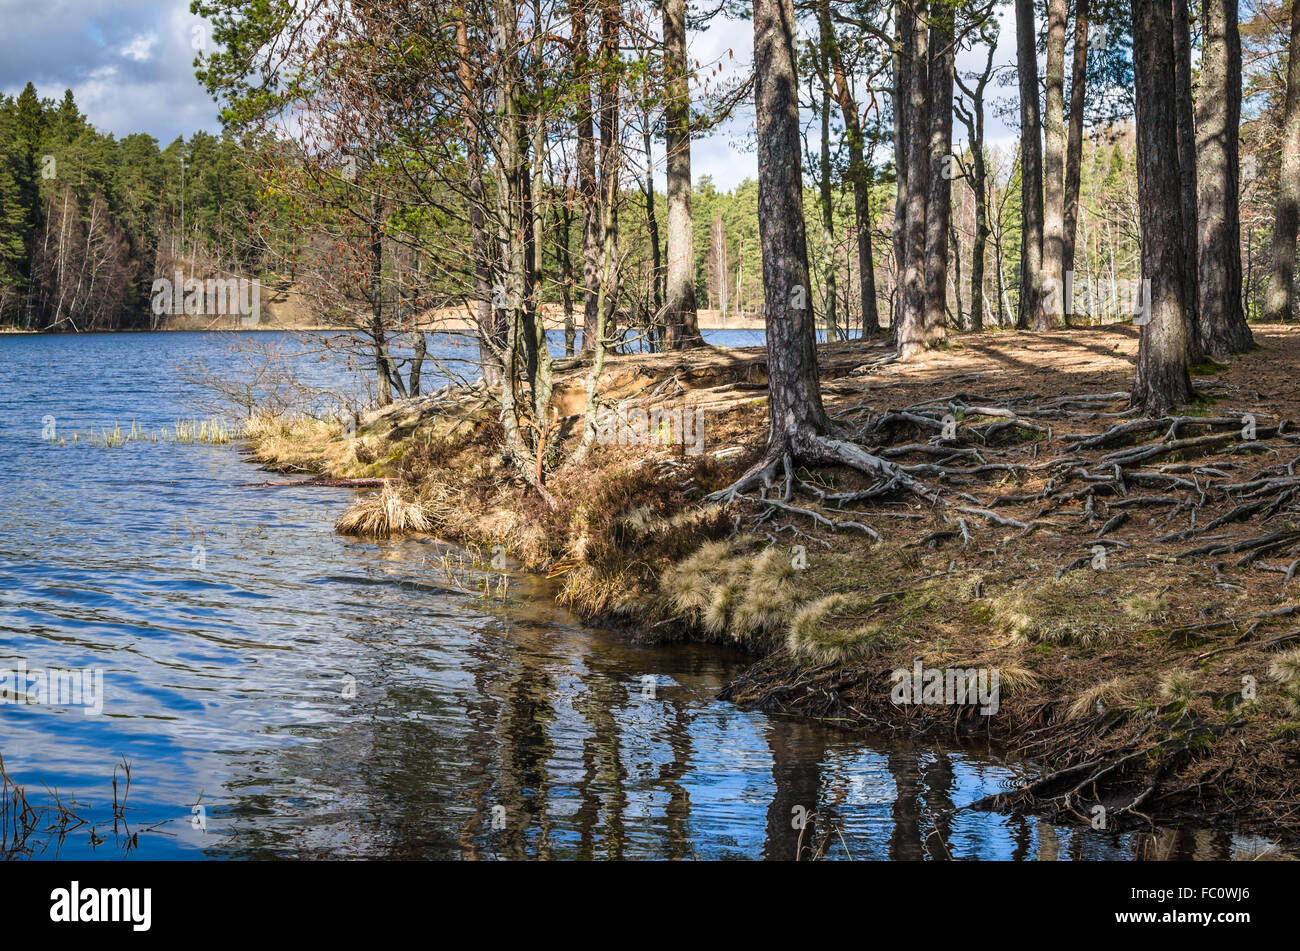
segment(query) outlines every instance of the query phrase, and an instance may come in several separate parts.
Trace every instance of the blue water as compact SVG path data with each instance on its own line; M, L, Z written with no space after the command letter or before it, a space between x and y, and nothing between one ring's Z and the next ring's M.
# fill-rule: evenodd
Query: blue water
M986 750L906 743L738 709L713 697L747 661L714 647L636 648L615 634L584 627L555 607L541 581L515 575L504 605L461 592L439 563L448 550L431 538L377 543L339 537L331 530L351 491L242 487L267 478L230 446L141 441L104 449L85 435L119 424L155 431L204 412L202 391L182 379L197 358L224 380L238 379L250 364L225 333L0 336L0 669L98 668L104 683L102 715L87 715L84 706L0 704L0 748L5 770L34 806L48 808L56 796L86 823L57 834L34 834L9 857L148 858L304 857L793 857L800 814L817 816L805 843L829 839L827 858L1123 858L1141 855L1225 855L1243 845L1218 834L1177 832L1121 837L954 809L1015 782L1025 769ZM314 356L297 361L313 384L361 400L366 389L348 370ZM257 339L297 349L296 338L262 334Z

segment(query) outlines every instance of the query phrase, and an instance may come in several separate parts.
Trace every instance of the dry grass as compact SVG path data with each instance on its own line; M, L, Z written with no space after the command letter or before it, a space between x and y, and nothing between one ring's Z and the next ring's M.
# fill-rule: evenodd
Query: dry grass
M1091 686L1079 693L1067 708L1066 720L1082 720L1105 712L1129 710L1136 702L1132 677L1119 676Z
M1100 596L1097 589L1105 587L1092 572L1080 571L1027 590L1014 590L990 599L988 610L996 631L1010 640L1030 645L1101 647L1121 642L1137 629L1138 614L1146 621L1159 609L1158 603L1144 595L1133 595L1121 602L1125 608L1123 616L1117 617L1111 597Z
M1145 623L1149 623L1162 618L1168 615L1168 603L1164 594L1151 594L1139 592L1135 592L1120 600L1120 605L1125 615L1134 620Z
M1008 697L1017 696L1034 692L1042 686L1043 677L1031 669L1021 665L1004 663L998 665L1000 691Z
M431 531L435 525L420 503L406 498L402 489L395 483L388 481L378 493L369 494L355 501L336 522L335 529L339 534L379 537L385 537Z
M1268 672L1270 678L1281 684L1281 699L1286 710L1292 717L1300 717L1300 649L1293 649L1278 654L1270 664Z
M773 545L753 556L744 551L754 540L742 538L733 543L719 541L706 543L662 573L658 587L683 620L716 638L724 636L743 646L755 648L769 645L772 637L785 631L790 621L807 597L789 553Z
M1197 679L1194 672L1183 670L1173 670L1166 673L1162 678L1158 686L1158 693L1160 697L1179 711L1185 710L1194 706L1197 698Z
M343 426L337 422L296 415L255 414L245 421L244 434L258 461L272 470L326 471L337 477L345 477L351 474L342 463L352 450L349 440L339 439Z
M861 623L859 612L864 606L863 598L838 593L826 596L803 606L794 614L786 641L787 649L796 660L816 666L828 664L845 664L866 659L877 654L891 642L880 622Z
M750 562L746 586L732 614L728 629L733 640L756 647L761 637L778 633L785 626L798 607L803 596L796 581L797 570L793 566L790 553L774 546L763 551Z

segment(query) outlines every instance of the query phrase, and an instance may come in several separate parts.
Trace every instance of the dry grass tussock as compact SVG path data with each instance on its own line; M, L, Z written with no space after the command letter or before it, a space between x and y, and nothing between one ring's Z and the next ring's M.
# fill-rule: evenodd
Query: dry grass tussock
M379 492L366 495L354 502L336 522L335 529L339 534L379 537L387 537L434 530L434 523L419 502L408 498L398 483L388 482Z
M866 606L864 598L836 592L804 605L796 612L791 622L786 642L789 653L797 660L816 666L828 664L843 664L867 659L891 644L891 639L880 621L864 622L860 612Z
M1277 654L1269 667L1268 673L1271 679L1281 684L1281 691L1283 706L1292 717L1300 717L1300 649L1293 649Z
M770 646L777 634L786 633L789 623L807 599L789 552L773 546L755 554L747 553L753 539L738 539L734 543L722 541L706 543L689 556L671 565L661 574L659 586L674 610L689 624L701 629L714 639L729 640L749 648Z
M1070 704L1066 711L1066 720L1082 720L1104 712L1130 710L1137 701L1137 697L1133 677L1119 676L1096 684L1080 692Z

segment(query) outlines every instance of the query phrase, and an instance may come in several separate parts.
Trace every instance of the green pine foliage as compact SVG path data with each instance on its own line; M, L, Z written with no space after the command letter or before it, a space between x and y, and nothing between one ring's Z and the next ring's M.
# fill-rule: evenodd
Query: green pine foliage
M255 228L263 200L247 147L228 134L220 137L201 132L162 148L149 134L135 133L120 140L96 130L79 109L70 90L59 100L41 99L30 82L17 97L0 96L0 325L25 329L84 330L150 326L149 292L156 274L170 275L174 266L251 277L260 275L279 249ZM94 294L76 292L93 285Z

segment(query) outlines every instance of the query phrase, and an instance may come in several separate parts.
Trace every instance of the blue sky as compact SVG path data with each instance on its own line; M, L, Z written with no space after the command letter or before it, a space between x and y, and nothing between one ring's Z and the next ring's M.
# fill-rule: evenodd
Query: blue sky
M58 98L70 87L82 111L98 129L121 136L143 130L164 144L200 129L218 131L215 105L193 77L194 46L207 40L205 21L189 13L189 0L0 0L0 90L15 95L30 79L43 97ZM745 108L719 130L695 143L692 154L694 176L709 175L724 191L757 173L751 144L753 111ZM707 67L719 65L713 84L746 72L752 59L752 28L749 23L718 19L706 30L691 35L691 57ZM1003 25L997 59L998 63L1014 62L1014 29L1008 4L1002 11ZM987 136L992 146L1010 142L1014 134L991 114ZM982 65L982 56L965 53L958 61L960 71ZM993 98L1014 96L1014 87L990 90Z

